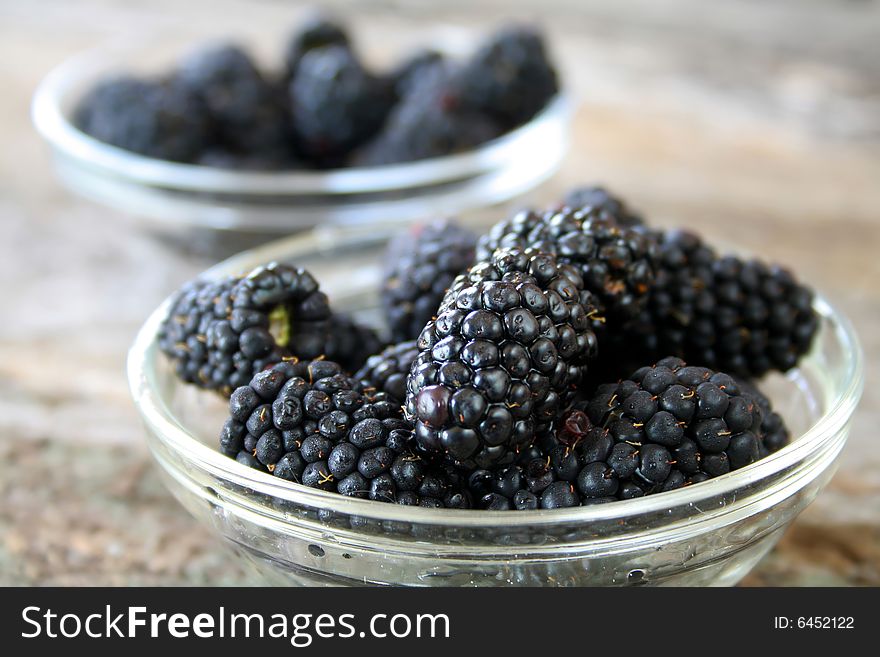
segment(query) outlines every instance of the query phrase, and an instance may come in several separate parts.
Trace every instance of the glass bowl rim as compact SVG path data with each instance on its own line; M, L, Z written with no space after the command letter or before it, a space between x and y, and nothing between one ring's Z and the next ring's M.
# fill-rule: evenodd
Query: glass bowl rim
M519 511L497 511L421 508L348 497L286 481L243 465L201 442L177 422L151 381L150 370L161 355L156 342L157 331L170 306L171 295L157 307L139 330L128 356L127 375L132 398L145 423L164 444L187 462L215 476L251 490L295 504L384 521L397 521L439 526L481 528L502 525L519 529L562 523L585 523L614 520L670 510L727 494L795 466L809 455L830 443L853 413L860 399L864 383L863 352L851 321L817 293L812 304L822 318L832 319L831 329L845 353L845 384L834 390L826 412L807 430L782 449L740 469L695 485L653 495L606 504L547 510ZM284 239L236 255L204 271L200 276L210 278L241 271L244 265L295 257L295 252L306 253L315 248L315 236L303 235Z
M79 130L69 119L62 106L62 100L72 87L78 89L87 73L107 60L109 54L132 49L117 42L111 42L74 55L53 68L38 85L31 102L31 119L38 133L55 149L70 158L113 176L145 185L187 192L207 192L251 196L269 195L352 194L414 190L424 186L454 182L487 172L505 164L517 151L518 146L544 125L570 116L574 104L568 94L562 89L529 121L474 149L465 152L402 163L321 170L265 171L239 171L203 165L174 162L141 155L100 141Z

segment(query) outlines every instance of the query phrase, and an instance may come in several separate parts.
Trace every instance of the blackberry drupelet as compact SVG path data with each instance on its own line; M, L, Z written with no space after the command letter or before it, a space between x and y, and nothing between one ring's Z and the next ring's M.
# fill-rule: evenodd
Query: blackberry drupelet
M522 26L512 26L500 31L475 53L465 65L459 82L463 99L468 105L493 117L507 130L526 122L539 112L558 91L558 82L556 72L548 57L542 35L533 28Z
M695 234L683 231L673 231L662 235L657 250L656 278L647 308L640 318L629 330L626 342L642 344L646 355L652 359L661 354L670 354L742 377L759 377L770 370L788 371L808 351L818 326L817 316L812 308L813 291L797 282L788 270L753 260L746 261L732 256L721 257Z
M572 209L567 207L542 213L526 210L494 225L488 234L479 239L476 258L484 259L496 249L505 247L532 248L555 254L561 262L576 266L579 270L586 288L598 297L607 319L612 323L608 330L615 330L638 315L647 302L654 277L654 241L641 231L622 226L609 204Z
M368 357L363 367L353 376L364 390L372 390L385 393L390 401L401 406L405 403L406 395L406 379L413 363L420 352L415 339L386 347L382 352Z
M286 74L288 79L294 77L300 62L305 54L310 51L328 46L349 46L350 39L344 27L330 16L320 12L316 12L308 16L292 35L286 48L285 59Z
M688 366L681 359L669 357L652 366L639 369L628 379L612 384L602 385L588 402L568 412L564 426L568 425L575 414L585 412L594 427L570 447L582 466L575 481L583 501L608 498L625 499L670 490L705 480L748 465L781 446L770 422L764 421L772 409L762 409L753 396L731 376L704 367Z
M246 465L307 486L351 496L386 502L462 508L470 507L470 495L448 471L418 453L411 429L402 418L399 406L388 402L382 394L371 395L358 391L355 380L346 374L340 365L327 360L282 362L255 375L248 385L237 388L230 397L229 416L220 434L220 451Z
M456 276L468 269L474 262L476 236L452 220L443 220L414 226L391 241L386 256L387 268L382 282L381 299L393 342L401 342L417 338L428 321L434 317L446 291Z
M219 144L235 153L252 158L257 155L268 162L285 159L291 148L287 115L281 90L263 77L247 53L236 45L220 44L193 53L180 62L176 75L177 81L202 100L208 111L217 134Z
M462 101L460 91L456 88L457 70L453 65L438 65L429 68L411 85L407 93L393 108L380 132L353 155L352 164L356 166L372 166L406 162L458 153L472 149L500 135L502 131L495 121L485 114L466 106Z
M503 249L456 279L440 306L437 318L428 323L417 341L420 351L407 380L406 413L414 422L416 438L423 450L447 454L452 461L468 468L510 463L518 452L532 444L537 433L547 430L569 399L596 350L596 337L591 328L590 316L594 311L592 295L582 289L583 282L576 268L558 263L552 255L516 249Z
M292 123L298 150L318 166L338 166L351 150L371 138L383 124L394 100L391 88L387 81L376 77L367 72L349 49L343 46L329 46L308 51L302 58L290 83L289 96Z
M206 107L199 97L182 85L174 81L145 80L124 76L102 81L81 101L74 114L74 122L79 129L102 142L153 158L182 162L194 162L210 141L210 118Z
M326 325L331 315L326 296L319 289L317 283L307 271L275 263L257 269L244 277L229 277L219 281L195 280L185 285L173 299L170 313L159 330L159 345L172 361L179 377L185 381L225 393L248 382L254 374L271 364L290 357L313 358L325 353L327 336Z

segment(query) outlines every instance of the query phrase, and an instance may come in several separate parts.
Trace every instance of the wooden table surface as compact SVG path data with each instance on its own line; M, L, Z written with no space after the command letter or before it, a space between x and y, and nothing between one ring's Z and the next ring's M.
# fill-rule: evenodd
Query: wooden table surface
M538 16L525 1L422 2L365 2L344 11L367 48L394 49L417 42L426 23L484 28L510 17L541 21L549 32L566 81L580 102L572 151L559 175L531 196L535 201L550 201L571 185L599 180L619 192L659 224L696 226L705 234L793 266L855 322L866 356L867 385L839 471L830 485L744 583L749 584L880 584L880 449L876 447L880 420L880 336L880 257L880 2L860 1L748 2L543 0ZM0 235L2 276L0 342L0 584L235 584L245 582L243 571L165 492L148 457L124 378L124 354L142 320L168 292L213 261L148 236L124 215L72 196L55 179L47 149L29 124L28 107L34 88L44 74L66 57L113 37L176 30L257 37L295 23L299 8L285 1L189 3L169 1L133 4L107 0L19 2L0 1Z

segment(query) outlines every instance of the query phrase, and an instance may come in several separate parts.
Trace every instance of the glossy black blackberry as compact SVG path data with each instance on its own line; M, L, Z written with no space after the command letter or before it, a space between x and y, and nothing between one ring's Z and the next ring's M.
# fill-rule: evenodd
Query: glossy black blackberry
M383 124L394 100L393 92L386 81L368 73L348 48L341 46L329 46L308 51L302 58L288 88L293 128L299 152L318 166L338 166L351 150L371 138Z
M158 339L161 348L171 359L178 375L185 381L228 394L232 389L245 384L260 370L285 358L314 358L325 353L327 336L326 325L331 315L326 296L319 289L317 283L306 270L274 263L255 270L244 277L230 277L217 282L196 280L185 285L174 298L169 315L160 328Z
M564 198L562 206L581 209L586 207L599 208L614 216L620 224L629 227L635 227L644 226L644 220L639 214L634 212L622 199L611 194L606 188L599 186L581 186L568 191Z
M402 418L400 407L387 401L382 394L371 395L358 391L355 380L346 374L340 365L327 360L282 362L258 374L245 386L237 388L230 396L229 416L220 434L220 451L249 466L304 485L350 496L387 502L466 508L470 506L470 495L447 469L418 453L411 429Z
M412 54L397 65L388 76L394 89L395 95L399 98L405 97L422 76L431 68L444 62L444 57L440 52L430 49L422 49Z
M265 79L246 52L234 44L221 44L198 50L181 61L175 79L201 99L208 111L217 135L218 144L242 156L260 155L264 160L283 159L291 149L287 112L283 104L283 93L278 87Z
M355 373L354 377L364 390L372 390L386 394L389 400L402 406L405 402L406 396L406 379L413 363L420 352L415 340L411 340L388 346L380 352L369 357L362 368Z
M320 12L315 12L305 18L292 35L287 45L285 56L285 64L287 77L292 78L295 74L300 62L305 54L312 50L329 46L349 46L350 39L344 27L332 17Z
M583 407L594 428L573 448L583 467L578 473L576 483L583 499L613 497L623 499L670 490L705 480L748 465L780 446L772 421L764 421L772 412L767 401L766 410L762 409L753 395L742 388L733 377L704 367L688 366L680 359L669 357L652 366L639 369L629 379L599 387L596 393Z
M574 267L558 264L554 256L530 251L504 248L456 279L440 306L438 317L427 324L418 341L420 352L408 377L406 411L414 422L416 438L425 451L444 453L464 467L482 467L510 462L535 440L536 433L546 430L569 399L596 350L596 337L591 328L590 315L594 312L592 295L582 289L582 279Z
M173 81L147 80L124 76L102 81L86 95L75 110L74 122L78 128L98 140L148 157L181 162L194 162L210 141L210 118L206 107L199 97L182 85Z
M614 440L609 430L601 427L593 427L586 413L578 409L568 409L558 420L554 430L533 453L523 452L517 463L511 466L473 471L467 483L478 507L493 510L549 508L559 508L627 498L645 494L643 488L627 481L621 482L612 467L630 468L630 475L635 472L636 462L632 455L637 451L627 444L616 450Z
M558 83L556 71L548 56L542 35L532 27L512 26L496 33L466 63L460 82L463 97L468 105L488 113L507 129L526 122L539 112L558 91Z
M500 135L503 131L492 118L463 104L460 92L456 87L457 69L450 65L439 65L428 68L410 87L406 95L395 105L379 134L353 155L352 164L359 166L371 166L407 162L468 151Z
M557 255L559 261L577 266L586 288L598 297L612 330L635 317L645 305L654 279L653 240L640 231L622 226L610 209L611 205L595 205L576 209L564 208L542 213L526 210L496 224L478 241L477 258L486 258L494 249L507 247L534 248Z
M796 365L799 358L808 351L818 326L817 316L812 307L813 294L810 289L798 283L789 271L754 260L747 261L731 256L721 257L695 234L675 230L662 236L657 251L656 278L647 309L628 332L626 343L643 345L645 355L653 359L662 354L670 354L739 376L758 377L770 370L786 371Z
M565 480L556 475L550 456L540 456L521 463L471 471L466 483L477 507L488 510L529 510L541 507L541 501L544 494L553 484Z
M381 296L382 306L390 329L392 341L401 342L417 338L426 324L434 317L446 291L454 279L473 264L476 240L475 234L451 220L439 220L431 223L416 225L390 242L386 256L387 267L382 283Z

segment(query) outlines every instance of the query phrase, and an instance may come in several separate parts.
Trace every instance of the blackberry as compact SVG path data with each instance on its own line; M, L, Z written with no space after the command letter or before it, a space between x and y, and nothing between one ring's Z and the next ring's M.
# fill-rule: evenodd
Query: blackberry
M468 105L489 114L507 129L525 123L541 110L558 91L558 82L556 72L548 57L542 35L532 27L512 26L498 32L470 58L466 64L460 80L462 95Z
M323 340L322 354L331 360L338 362L349 372L354 372L361 368L370 356L380 351L384 345L375 329L359 322L350 316L343 314L334 314L325 324L325 328L315 327L324 334L317 338Z
M319 289L317 283L307 271L275 263L257 269L244 277L229 277L219 281L195 280L185 285L174 297L169 315L162 324L158 337L160 348L170 357L180 378L187 382L226 393L248 382L255 373L285 358L314 358L324 353L327 339L326 325L331 315L326 296Z
M401 416L399 406L389 403L382 394L370 395L358 391L356 381L347 375L339 364L326 360L281 362L255 375L248 385L237 388L230 396L229 415L220 435L221 452L248 466L303 485L346 495L386 502L465 508L470 506L470 495L444 467L419 454L411 429Z
M670 490L705 480L745 466L780 447L773 422L765 419L773 413L767 400L765 409L731 376L703 367L688 366L680 358L668 357L651 366L640 368L630 378L614 384L602 385L588 402L568 412L562 426L570 425L573 415L585 413L594 426L572 449L582 465L575 482L584 501L615 496L623 499Z
M751 396L762 410L762 421L761 430L764 436L764 440L762 444L762 456L782 448L790 442L790 432L781 415L773 410L769 398L761 391L756 383L742 379L736 379L735 383L739 386L742 395Z
M308 51L301 59L289 87L292 123L299 151L319 166L338 166L352 149L371 138L383 124L393 101L393 94L387 82L367 73L347 46L329 46Z
M289 39L285 55L285 64L288 79L294 77L300 62L305 54L310 51L328 46L346 46L350 45L350 39L344 27L331 17L325 14L318 12L308 16Z
M387 394L388 400L401 406L405 403L406 395L406 380L413 362L419 354L419 350L415 340L411 340L386 347L383 351L368 358L362 368L354 375L364 390L373 390Z
M553 484L564 480L556 475L548 457L539 457L528 460L527 463L473 470L467 480L467 485L473 499L477 500L477 507L488 510L529 510L541 507L541 499L545 491Z
M404 60L391 71L389 75L395 94L399 98L405 97L422 76L432 67L443 64L444 56L436 50L424 49L414 53Z
M622 225L611 211L614 204L605 204L574 209L566 207L541 213L529 210L520 212L510 219L499 222L477 244L477 258L484 259L496 249L505 247L534 248L557 255L560 262L575 265L579 270L586 288L597 296L614 330L622 324L636 317L647 302L654 278L653 241L642 232Z
M261 156L267 160L282 159L290 149L288 121L281 90L264 78L246 52L234 44L220 44L199 50L181 61L176 74L177 81L202 100L208 111L218 135L219 143L233 152L248 156Z
M813 292L796 281L789 271L754 260L744 260L733 256L721 257L695 234L682 231L667 232L660 238L657 253L656 278L647 308L627 332L624 344L642 343L646 357L655 358L662 354L670 354L742 377L759 377L771 370L788 371L808 351L818 326L818 318L812 307Z
M307 464L319 463L339 479L355 470L362 451L383 444L391 430L405 426L394 406L383 402L381 398L369 398L356 390L356 382L335 362L324 360L309 361L284 361L256 374L247 385L236 388L230 396L230 416L221 435L221 450L232 457L242 450L251 451L260 463L271 471L281 458L286 456L288 462ZM340 445L347 445L348 451L337 449ZM357 446L348 439L354 437Z
M105 80L92 89L75 110L74 122L79 129L102 142L149 157L180 162L193 162L210 142L210 120L207 109L201 99L181 84L171 81L145 80L127 76Z
M475 235L452 220L443 220L414 226L408 231L401 234L390 243L386 256L389 266L384 275L381 292L382 307L390 329L392 341L401 342L417 338L423 328L434 316L447 289L455 278L473 264L476 239Z
M614 216L621 225L629 227L637 227L644 226L644 221L640 215L636 213L621 199L611 194L606 188L599 186L581 186L568 191L564 198L563 206L573 208L583 208L587 207L598 208Z
M517 451L527 448L550 425L567 402L596 349L596 337L590 327L590 315L594 312L592 295L582 289L582 281L575 267L559 264L552 255L514 249L503 249L457 278L441 304L437 318L428 323L418 339L419 354L407 380L406 412L413 419L418 443L425 451L445 453L454 461L466 467L480 467L513 461Z
M571 408L563 414L555 427L555 434L548 436L542 448L522 452L516 465L475 471L468 480L469 489L481 507L494 510L507 509L528 510L538 508L556 508L579 505L582 501L590 503L597 498L613 497L620 489L620 483L616 476L612 476L608 461L612 456L613 440L606 429L593 427L585 412ZM586 496L582 491L588 491L593 496Z
M465 105L456 86L457 70L451 65L431 66L415 81L390 113L382 129L374 138L354 154L352 162L355 166L373 166L407 162L453 154L470 150L500 135L502 131L495 121L483 113Z

